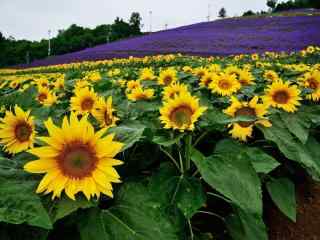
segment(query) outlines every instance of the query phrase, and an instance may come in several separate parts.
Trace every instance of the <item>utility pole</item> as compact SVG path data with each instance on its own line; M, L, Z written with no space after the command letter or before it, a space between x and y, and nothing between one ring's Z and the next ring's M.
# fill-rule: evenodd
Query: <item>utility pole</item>
M209 22L211 18L211 4L208 4L208 10L207 21Z
M29 64L30 62L30 53L28 50L26 53L26 64Z
M51 54L51 30L48 30L48 39L49 37L48 42L48 56L52 55Z
M150 20L149 25L150 23L149 27L149 31L151 34L152 30L152 13L154 12L150 11L149 12L149 22Z

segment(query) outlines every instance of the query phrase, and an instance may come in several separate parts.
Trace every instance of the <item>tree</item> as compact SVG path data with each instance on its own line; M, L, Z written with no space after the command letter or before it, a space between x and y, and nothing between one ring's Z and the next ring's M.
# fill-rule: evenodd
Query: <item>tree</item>
M255 13L251 10L247 10L249 11L244 12L242 16L252 16L257 14Z
M139 13L137 12L133 12L131 15L129 22L129 23L131 27L132 36L133 35L140 35L141 33L141 23L142 19Z
M226 16L226 10L223 6L219 11L219 17L221 18L225 18Z
M273 10L276 6L277 4L277 0L267 0L267 6L269 7Z

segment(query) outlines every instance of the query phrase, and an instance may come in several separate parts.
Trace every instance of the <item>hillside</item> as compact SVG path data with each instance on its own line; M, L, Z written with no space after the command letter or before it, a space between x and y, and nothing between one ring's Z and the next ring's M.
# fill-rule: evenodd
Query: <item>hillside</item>
M144 36L97 46L93 48L89 48L81 51L49 58L33 62L30 66L38 66L67 63L86 60L95 60L102 59L119 58L131 56L141 56L157 54L178 53L207 56L212 55L224 55L246 53L261 53L267 51L290 51L299 50L309 45L320 45L320 16L315 15L311 16L276 16L222 19L210 22L205 22L154 33L149 35Z

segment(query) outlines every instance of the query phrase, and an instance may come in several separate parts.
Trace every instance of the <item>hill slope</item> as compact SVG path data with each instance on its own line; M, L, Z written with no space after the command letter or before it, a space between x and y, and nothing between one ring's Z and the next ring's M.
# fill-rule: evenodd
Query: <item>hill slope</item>
M30 66L39 66L66 63L87 60L92 60L118 58L132 56L142 56L155 54L178 53L207 56L212 55L223 55L272 51L290 51L299 50L309 45L320 45L320 16L271 16L267 17L233 18L201 23L159 32L144 36L97 46L93 48L89 48L81 51L49 58L33 62Z

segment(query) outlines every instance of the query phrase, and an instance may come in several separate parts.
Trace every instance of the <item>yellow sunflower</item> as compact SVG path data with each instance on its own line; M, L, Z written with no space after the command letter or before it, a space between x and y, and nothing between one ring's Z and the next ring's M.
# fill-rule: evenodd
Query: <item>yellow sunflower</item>
M205 112L207 108L199 105L199 99L195 97L191 96L191 94L187 92L184 92L176 96L172 99L165 102L162 108L160 108L160 112L161 116L159 117L164 126L165 129L177 129L182 132L186 130L193 130L195 123L201 115Z
M300 105L299 100L301 100L300 94L300 90L298 89L296 85L289 85L289 82L284 82L280 80L275 82L274 82L265 90L265 94L264 101L267 104L273 106L271 107L281 108L286 111L289 112L294 112L298 109L296 107Z
M57 96L46 87L39 87L38 89L38 93L37 98L38 102L42 104L43 105L48 107L53 105L53 104L57 102Z
M312 92L306 96L307 99L315 101L319 101L320 99L320 71L316 70L314 71L305 73L303 76L304 77L299 78L300 84L303 86L312 90Z
M43 193L47 194L53 191L52 200L56 197L60 198L63 189L67 196L74 200L77 193L83 192L88 200L95 196L99 197L101 193L113 198L111 183L120 183L120 177L114 168L114 166L122 164L121 161L114 159L115 155L121 150L123 144L113 140L114 135L110 135L103 137L105 129L95 132L93 127L85 116L79 120L75 113L71 113L70 119L64 117L61 129L53 123L51 119L45 122L49 135L48 137L40 137L39 139L47 144L47 146L37 147L28 151L40 159L29 162L23 167L26 171L32 173L45 174L38 186L36 193Z
M153 72L152 68L143 68L140 73L139 79L142 80L153 80L157 77L154 74L154 70Z
M172 68L168 68L160 72L160 74L158 80L158 84L161 85L168 85L177 81L177 72L176 70Z
M127 89L125 90L130 91L136 88L141 87L141 84L139 80L131 80L127 82Z
M78 115L82 115L88 113L92 113L93 110L98 99L98 98L95 92L86 87L87 88L82 88L78 90L75 90L75 96L70 98L71 107L71 111L75 111Z
M0 122L0 143L4 145L4 149L8 152L14 154L18 153L27 149L33 147L34 139L36 133L32 115L30 117L30 111L24 112L21 108L16 105L14 108L14 113L7 110L5 116Z
M246 70L241 70L240 72L239 70L238 81L240 82L241 86L246 86L254 84L254 81L255 79L251 72Z
M265 71L263 77L268 80L274 82L272 81L277 81L281 79L279 78L278 74L274 71L270 70L266 70L268 71Z
M250 102L240 102L237 98L232 96L231 99L232 104L228 108L224 110L224 113L232 117L250 117L257 118L257 120L249 121L242 121L233 123L228 126L232 128L229 132L233 138L245 141L247 140L247 138L252 136L253 126L256 124L260 124L266 127L271 127L271 123L267 120L263 119L267 113L268 106L265 104L259 104L258 102L259 98L256 96L252 98Z
M163 94L163 100L166 101L175 97L175 95L176 95L180 94L184 92L188 92L188 88L187 85L178 83L172 83L171 85L164 87Z
M145 100L147 100L153 98L154 94L154 90L152 89L144 89L141 87L139 87L134 89L129 93L127 94L127 98L132 101Z
M216 93L223 96L229 96L237 92L241 87L241 85L237 79L235 74L230 75L225 73L220 73L214 80L212 83L210 83L209 87L213 93Z
M213 82L216 77L217 79L217 74L215 73L207 72L206 74L201 77L199 85L202 87L204 87L208 88L208 86L209 86L211 82Z
M48 79L44 78L40 78L36 80L35 81L35 82L40 89L40 87L45 88L49 88L49 83Z
M93 111L92 115L97 119L100 124L101 127L105 128L109 128L115 126L117 121L120 119L113 115L115 111L115 110L112 105L112 96L109 96L106 102L103 97L98 99L95 109Z
M195 68L193 71L194 74L201 79L208 71L206 68L202 67L197 67L199 68Z

